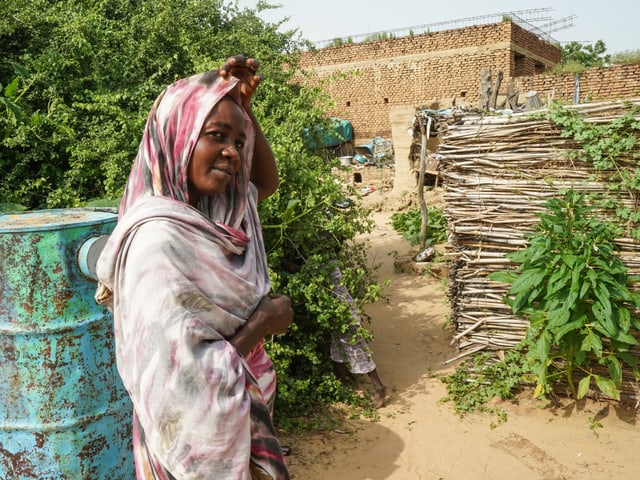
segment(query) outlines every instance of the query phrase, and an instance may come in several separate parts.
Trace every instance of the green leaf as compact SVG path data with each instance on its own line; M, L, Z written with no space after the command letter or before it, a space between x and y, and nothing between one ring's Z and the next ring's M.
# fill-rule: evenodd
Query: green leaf
M602 307L602 311L605 316L610 317L611 314L610 292L602 283L598 283L594 290L595 295L598 301Z
M629 331L631 324L631 313L627 308L623 307L619 307L614 310L614 318L621 330L625 333Z
M581 352L582 351L586 352L593 351L599 359L602 355L602 343L599 337L593 331L589 331L584 338L580 347Z
M621 360L622 359L636 374L640 360L637 356L632 354L628 352L618 352L618 356Z
M617 359L615 355L608 355L606 358L607 362L607 366L609 374L615 385L620 385L622 378L622 367L619 360Z
M301 203L300 199L294 198L290 199L287 205L285 210L282 215L282 223L287 223L287 222L294 214L297 208Z
M578 299L583 300L587 297L587 295L590 290L591 285L589 281L584 281L581 286Z
M547 295L548 297L554 295L561 290L568 286L570 281L570 277L568 274L569 270L568 270L566 265L562 264L550 277L548 283L548 290Z
M624 343L628 345L638 345L638 341L636 338L629 334L625 333L621 331L618 331L616 335L612 336L612 339L622 343Z
M602 303L594 303L591 308L594 315L598 322L593 328L597 328L604 333L607 337L612 338L616 335L617 329L610 316L610 314L608 315Z
M529 290L525 290L517 294L516 297L510 300L509 303L512 308L512 313L516 314L523 310L524 308L528 306Z
M575 255L567 254L562 254L561 257L563 261L570 269L574 269L575 261L576 261L576 257Z
M581 274L584 268L584 263L581 259L577 259L572 273L571 287L570 288L569 295L566 300L567 304L572 306L577 301L580 296L580 293L582 289L582 285Z
M596 384L601 391L606 395L616 400L620 400L620 391L612 380L598 375L594 375L595 381L596 379Z
M554 340L555 344L558 344L562 338L567 334L571 332L578 332L584 325L584 320L587 318L583 316L580 318L572 321L565 324L556 330L554 334Z
M490 273L487 277L490 280L494 281L508 284L512 284L518 276L515 272L511 271L498 271Z
M307 209L311 209L315 207L316 206L317 200L316 192L310 191L308 195L307 196L305 203L305 208Z
M555 309L548 312L548 316L549 320L548 328L554 330L560 327L565 325L569 321L571 313L566 307L563 302L561 309Z
M586 356L586 352L579 349L577 349L573 351L573 362L577 365L583 365L585 364Z
M550 344L551 346L550 337L550 333L545 330L541 334L536 343L536 351L538 355L539 360L544 364L547 360L550 350Z
M527 271L521 274L517 280L513 284L510 293L515 294L525 291L528 291L532 288L538 285L546 275L546 271L543 269L535 268Z
M583 378L580 381L578 385L577 394L577 398L578 400L584 398L588 391L590 385L591 377L592 376L588 375Z
M16 96L16 92L17 92L20 79L19 77L16 77L5 87L4 91L4 95L9 98L13 98Z
M540 285L532 289L527 297L527 302L530 306L534 304L540 299L541 295L544 291L545 290L544 285Z
M2 104L6 106L7 112L11 111L15 119L20 120L22 117L22 111L20 107L18 105L8 98L0 97L0 104Z
M506 256L506 258L517 264L521 264L525 262L529 257L530 253L528 249L524 249L508 253Z

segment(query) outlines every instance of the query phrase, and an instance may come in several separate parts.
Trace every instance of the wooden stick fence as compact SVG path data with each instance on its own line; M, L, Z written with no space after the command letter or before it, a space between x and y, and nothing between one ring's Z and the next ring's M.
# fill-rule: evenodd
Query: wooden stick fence
M452 307L455 329L451 344L456 344L459 352L449 363L481 351L498 352L513 348L525 336L528 322L514 315L503 300L509 286L487 279L489 273L515 267L504 255L526 246L525 234L531 232L539 221L536 213L543 211L545 202L568 188L599 194L609 194L608 183L612 172L595 171L589 162L584 162L568 154L580 150L581 145L572 139L562 137L560 128L540 116L533 118L531 114L523 113L505 117L470 114L448 125L438 148L444 191L445 208L449 229L449 255L451 260L448 294ZM629 111L629 105L640 105L640 98L624 102L605 102L566 107L576 109L587 122L604 123L613 121ZM616 241L623 261L632 275L640 275L640 243L626 235ZM639 401L639 384L625 371L621 394ZM637 211L640 191L620 192L620 203ZM615 160L624 168L638 168L638 159L632 156ZM633 351L640 355L640 348Z

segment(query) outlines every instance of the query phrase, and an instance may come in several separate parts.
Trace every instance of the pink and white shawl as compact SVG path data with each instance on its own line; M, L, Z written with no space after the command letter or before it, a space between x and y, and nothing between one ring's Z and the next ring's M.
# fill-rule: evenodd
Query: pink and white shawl
M110 307L114 317L118 370L134 404L134 442L137 478L142 480L241 479L289 479L288 471L270 418L275 386L273 367L261 343L244 359L227 340L242 326L271 288L256 205L257 191L249 181L252 141L244 148L243 168L224 193L215 197L202 197L197 209L188 205L187 165L203 123L214 105L227 94L238 100L237 79L224 80L212 72L181 80L167 88L154 104L120 209L120 219L100 257L97 270L100 283L96 298ZM247 131L254 132L247 116Z

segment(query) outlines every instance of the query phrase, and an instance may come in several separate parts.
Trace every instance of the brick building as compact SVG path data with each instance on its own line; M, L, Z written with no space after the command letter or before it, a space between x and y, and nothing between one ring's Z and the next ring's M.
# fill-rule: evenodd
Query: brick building
M390 137L389 111L395 105L413 105L417 107L444 108L449 107L454 96L458 105L475 105L478 99L481 70L488 68L495 72L503 70L505 83L511 78L537 75L548 70L561 61L561 49L511 21L507 20L502 22L388 39L374 42L350 43L302 53L300 67L313 71L317 77L324 80L336 74L350 74L345 77L339 75L328 84L329 93L336 103L336 108L329 114L349 120L353 124L356 143L378 136Z

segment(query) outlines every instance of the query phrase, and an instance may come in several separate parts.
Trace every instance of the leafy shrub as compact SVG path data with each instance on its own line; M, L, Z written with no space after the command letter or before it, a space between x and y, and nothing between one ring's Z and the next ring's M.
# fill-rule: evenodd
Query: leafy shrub
M422 219L421 209L417 208L403 212L397 212L391 215L391 226L407 240L414 245L418 245L420 242ZM428 220L427 231L427 244L438 244L446 241L447 237L447 227L446 220L441 209L435 208L427 208L427 216Z
M566 73L579 74L586 70L588 67L585 66L577 60L571 59L564 63L560 63L554 66L551 71L552 74L556 74L558 75Z
M475 412L484 412L497 415L499 425L507 420L505 412L490 403L496 396L502 400L513 398L524 382L530 381L530 375L531 369L521 351L521 346L506 353L503 359L498 360L487 352L480 353L462 362L454 373L441 377L442 382L446 384L447 394L440 402L452 402L454 411L461 416Z
M353 404L362 403L336 380L330 355L331 335L346 330L352 318L349 306L334 295L331 275L335 268L340 268L343 276L342 280L356 301L356 306L365 320L361 307L380 298L381 287L375 281L374 269L368 268L365 257L367 249L364 243L354 241L354 236L372 231L368 212L354 203L344 209L334 205L343 201L344 193L323 159L301 153L305 161L301 164L286 163L281 166L282 185L275 195L261 204L261 215L272 280L273 290L290 296L295 311L294 320L287 334L268 344L267 348L278 371L278 394L276 400L276 409L289 423L312 412L319 403L338 400ZM365 325L364 336L371 337Z
M640 306L640 295L628 291L626 269L614 251L612 240L619 229L594 215L594 209L585 204L586 194L568 190L563 198L547 200L547 212L540 214L541 220L534 233L528 235L529 247L506 256L518 265L516 270L489 274L489 279L511 285L505 300L514 313L525 317L531 322L524 340L499 360L484 352L461 363L454 373L441 379L447 384L447 396L442 400L453 402L454 410L461 415L475 411L483 411L496 414L500 423L506 420L504 412L488 403L495 397L510 398L524 384L535 384L534 396L541 398L553 393L553 385L560 380L566 380L575 399L583 398L593 385L611 398L619 399L623 364L627 365L638 378L638 360L629 350L638 343L629 332L640 327L640 319L629 311ZM609 376L596 372L597 366L604 366Z
M527 365L537 377L536 395L542 396L550 392L555 381L566 377L575 398L582 398L592 384L613 398L618 398L623 363L638 377L637 358L630 354L630 347L636 344L636 339L630 335L631 328L637 329L639 320L630 311L638 307L638 296L627 289L626 284L640 279L627 277L626 269L614 251L612 240L624 225L624 234L640 240L639 213L619 200L620 193L636 192L640 184L640 171L634 167L640 127L637 107L628 104L628 111L618 118L605 123L586 122L578 112L554 104L546 118L561 127L561 136L575 139L578 148L567 153L574 161L590 162L596 171L605 172L608 179L606 195L590 197L593 206L586 207L586 196L570 190L563 199L551 199L537 232L530 236L530 247L508 257L520 265L516 271L492 273L488 278L512 285L507 300L515 313L528 317L532 327L513 353L528 351L528 356L515 363L526 369L520 371L509 366L516 357L506 354L512 360L498 362L485 369L482 357L463 362L456 374L447 378L449 399L460 404L461 409L481 409L491 392L495 392L494 380L504 386L515 383L498 380L511 370L518 379L530 380L526 370ZM605 222L596 216L596 212L606 212L617 221L616 225ZM610 376L595 374L595 366L605 366ZM478 375L481 380L472 386L462 385Z
M132 2L128 0L57 2L34 2L30 0L0 1L0 171L0 200L33 208L76 207L98 198L116 199L122 192L152 103L165 86L180 78L217 67L229 56L240 53L255 57L261 62L260 74L271 79L283 98L296 92L286 84L295 74L294 32L279 33L275 25L266 24L254 12L220 0L168 0L161 2L146 0ZM287 100L277 106L286 120ZM20 109L5 108L9 101Z
M631 65L640 64L640 50L630 50L617 53L612 56L612 63L614 64Z
M552 392L553 383L562 378L566 379L574 398L579 399L585 396L592 383L609 397L619 399L623 363L631 368L636 378L640 377L637 358L631 354L630 348L639 343L631 334L631 329L640 329L640 318L631 314L631 309L640 307L640 295L632 292L627 287L627 269L615 252L613 241L620 228L597 217L585 200L586 194L571 189L561 198L551 198L546 202L547 211L540 214L540 221L534 233L528 235L529 247L506 256L518 265L515 271L497 272L490 275L490 279L509 283L511 287L505 300L514 313L525 316L530 323L524 342L537 384L534 396L541 397ZM606 367L609 376L597 373L595 367L600 365Z

